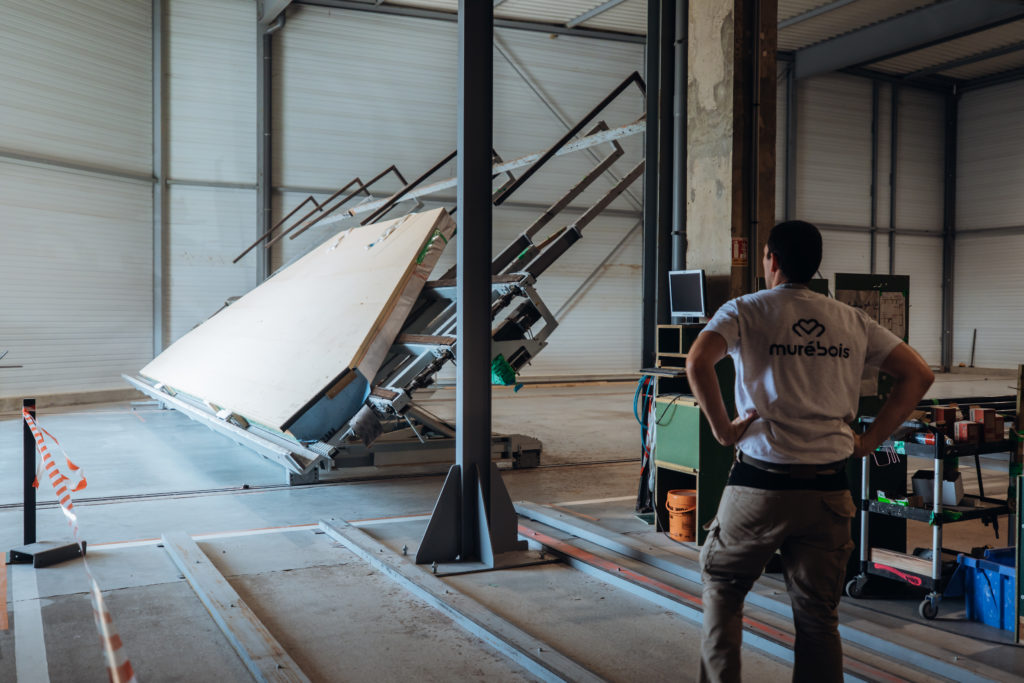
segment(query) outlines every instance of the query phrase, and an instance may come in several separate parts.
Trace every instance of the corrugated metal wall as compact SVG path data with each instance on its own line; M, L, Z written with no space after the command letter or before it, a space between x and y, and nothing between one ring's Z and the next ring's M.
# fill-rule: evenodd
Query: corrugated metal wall
M927 235L896 234L894 261L895 273L910 276L909 340L912 345L930 364L941 364L942 294L942 246L944 171L944 96L916 89L904 88L899 91L898 110L895 222L897 230L926 230Z
M1020 308L1018 292L1024 255L1024 140L1024 81L964 93L960 102L957 193L957 227L954 311L954 362L969 363L973 333L977 329L976 367L1013 368L1024 361L1024 322L1016 313Z
M0 293L0 351L11 350L4 363L21 364L24 368L0 370L0 399L124 389L119 373L135 371L150 358L152 342L152 188L148 178L151 172L151 53L149 4L112 0L91 0L73 3L42 1L29 3L0 0L0 60L11 68L0 69L0 266L4 278ZM36 159L38 163L17 162L18 157Z
M167 87L169 200L168 229L164 245L164 344L168 345L220 308L227 297L243 295L256 284L255 253L234 264L230 261L256 238L256 40L256 4L250 0L168 0L167 34L168 68Z
M796 217L821 225L834 225L864 227L870 226L871 161L871 83L867 79L843 75L829 75L799 81L797 85L797 146L798 152Z
M871 273L871 227L875 227L875 273L890 273L889 225L891 212L895 214L894 272L911 277L910 341L931 365L941 362L941 293L944 138L944 100L939 94L903 87L897 94L895 202L891 207L892 86L878 86L877 140L872 141L873 85L868 79L835 74L797 81L796 182L796 217L813 222L821 227L825 244L821 273L834 285L834 272ZM875 212L872 224L872 157L875 161Z
M356 176L366 180L393 163L411 180L455 148L457 58L455 23L306 6L291 7L285 28L275 36L274 99L275 158L274 183L286 190L275 198L275 221L313 191L318 200ZM495 147L505 160L546 149L567 130L559 118L574 124L632 71L642 69L641 45L499 29L495 40ZM639 231L635 231L566 311L548 349L523 374L528 377L605 375L634 373L639 355L640 323ZM538 289L548 306L555 312L639 221L639 206L622 197L613 204L615 211L590 224L579 243L540 279ZM586 152L554 159L494 214L494 250L499 250L595 164ZM629 123L643 114L643 100L638 91L628 90L603 116L611 128ZM273 266L285 263L339 228L316 229L274 250ZM611 169L620 176L642 156L642 135L621 141L628 154ZM586 207L612 185L612 179L599 179L573 206ZM397 180L390 179L375 193L380 197L397 188ZM454 176L453 162L434 176L438 179ZM454 205L455 188L445 191L443 206ZM578 212L561 216L551 229L564 225ZM637 181L631 189L639 199L641 186Z

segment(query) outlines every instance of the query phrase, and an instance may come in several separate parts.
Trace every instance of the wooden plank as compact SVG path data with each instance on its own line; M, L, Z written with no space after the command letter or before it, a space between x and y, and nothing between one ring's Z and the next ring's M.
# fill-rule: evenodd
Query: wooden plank
M340 232L182 337L140 371L142 375L245 417L249 421L283 431L312 401L326 393L347 372L358 370L364 377L372 380L455 226L443 208L385 222Z
M255 680L271 682L308 682L308 678L215 567L190 536L182 531L162 534L162 543L173 561L188 580L196 593L232 645Z
M871 561L901 570L908 571L925 576L931 576L932 566L931 561L902 553L881 548L871 548Z
M601 679L585 668L463 594L439 578L384 548L366 533L345 522L331 523L320 521L320 528L329 536L422 599L443 612L460 626L481 639L540 679L546 681L596 682Z

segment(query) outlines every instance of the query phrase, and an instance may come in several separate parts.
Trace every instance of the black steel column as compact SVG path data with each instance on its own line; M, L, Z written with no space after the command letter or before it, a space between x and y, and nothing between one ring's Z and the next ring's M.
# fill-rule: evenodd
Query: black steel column
M899 87L895 83L891 87L890 128L890 199L888 243L889 247L889 268L888 273L891 275L895 273L895 227L897 176L898 140L898 115Z
M879 81L872 81L872 86L871 159L870 210L870 273L875 274L877 266L876 259L878 191L877 193L879 132L878 126L879 122L879 105L880 85Z
M154 182L152 199L153 223L152 250L153 266L152 289L152 348L154 358L164 350L164 288L163 247L168 224L167 183L168 158L167 151L168 135L166 121L165 92L165 67L167 63L167 54L164 28L165 22L165 4L163 0L152 0L151 12L152 42L152 166Z
M676 0L675 9L675 26L673 72L673 117L672 138L673 158L672 171L673 175L672 198L671 269L676 270L685 268L687 247L686 226L687 152L688 79L688 32L689 0Z
M457 141L458 210L457 215L457 319L458 352L456 398L456 458L461 474L461 539L462 559L479 557L479 524L477 518L477 482L479 478L485 510L490 509L490 441L491 435L490 356L490 270L492 243L491 170L493 95L492 53L493 49L493 3L476 0L459 0L458 59L459 67Z
M786 80L787 84L786 93L787 100L786 111L785 187L784 216L787 221L797 218L796 213L797 185L796 179L797 161L797 127L798 123L797 100L797 92L798 82L795 76L795 66L791 61L786 68ZM757 258L762 257L758 253Z
M33 485L36 469L36 445L34 436L27 422L22 418L23 428L23 496L24 506L23 511L24 545L29 545L36 542L36 490ZM36 399L23 399L23 408L35 420L36 410Z
M941 360L942 370L947 373L952 366L953 328L953 298L955 255L957 171L958 120L959 94L955 89L946 96L945 119L945 132L943 230L942 298L942 327Z
M676 25L676 0L659 0L660 12L658 42L658 58L660 62L656 95L657 95L658 152L656 168L657 193L657 224L658 228L657 255L658 272L657 279L657 310L658 322L670 322L670 308L668 298L667 274L674 260L673 233L679 226L673 223L674 211L674 199L677 187L674 177L674 166L678 148L675 143L674 130L676 126L674 112L676 81L675 72L676 52L675 47ZM647 168L652 168L651 160L648 156Z
M655 327L659 321L657 311L658 265L658 226L657 219L658 197L657 173L658 143L658 90L660 67L659 39L660 33L660 0L650 0L647 5L648 15L644 79L647 85L646 111L645 152L646 165L643 190L642 271L642 348L641 367L653 367L655 360Z
M642 255L643 307L642 316L642 367L650 367L654 365L655 325L670 320L666 273L673 262L673 235L674 197L678 187L672 176L678 153L673 143L675 62L676 0L652 0L648 4L648 29L645 56L645 81L647 85L645 153L643 240ZM677 228L685 232L685 224Z
M262 20L256 21L257 37L257 214L256 237L266 234L272 225L272 108L272 35L284 25L285 15L283 11L277 18L275 23L269 26ZM270 275L270 251L262 244L255 250L257 283L263 282Z

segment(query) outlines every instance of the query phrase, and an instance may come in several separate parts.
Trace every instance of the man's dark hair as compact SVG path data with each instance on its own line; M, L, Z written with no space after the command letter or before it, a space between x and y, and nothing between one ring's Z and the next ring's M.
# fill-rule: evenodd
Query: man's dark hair
M822 239L819 231L813 224L798 220L790 220L775 225L770 232L766 244L768 251L776 256L780 269L790 282L804 284L808 283L819 268L822 256Z

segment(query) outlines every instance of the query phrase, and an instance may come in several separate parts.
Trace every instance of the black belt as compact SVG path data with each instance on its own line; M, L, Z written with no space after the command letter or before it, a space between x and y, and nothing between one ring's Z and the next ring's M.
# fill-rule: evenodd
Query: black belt
M846 459L826 464L786 464L772 463L752 457L737 450L737 460L742 463L761 470L777 474L781 474L798 479L812 479L816 477L832 475L845 471L846 465Z

